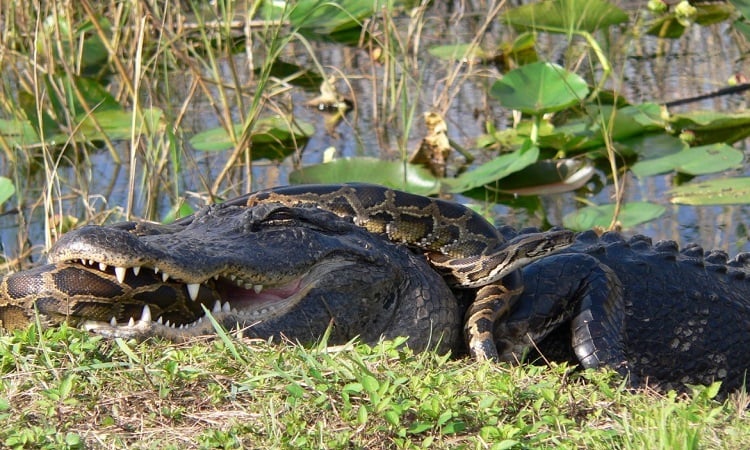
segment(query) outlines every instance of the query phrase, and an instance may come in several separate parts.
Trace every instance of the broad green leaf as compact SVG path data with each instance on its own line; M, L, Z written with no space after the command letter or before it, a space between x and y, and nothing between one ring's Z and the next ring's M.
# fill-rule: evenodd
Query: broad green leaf
M161 124L162 112L159 108L149 108L136 115L135 121L132 111L110 110L96 111L89 115L84 115L80 120L80 124L77 129L76 140L80 140L78 136L88 141L102 140L104 136L114 141L131 139L134 127L137 134L143 134L149 136L153 136L155 132L163 128Z
M502 18L515 27L559 33L587 32L592 33L602 28L606 28L612 25L628 22L628 15L621 9L609 2L602 0L554 0L534 3L514 8L507 12Z
M705 111L693 111L674 115L669 120L673 129L680 131L688 130L694 133L696 144L707 144L721 142L730 144L750 135L750 111L727 112Z
M619 108L609 105L598 106L590 104L586 106L586 116L571 121L554 129L552 133L546 135L541 132L539 141L541 147L550 147L567 151L580 151L598 148L604 146L604 133L608 134L613 141L618 142L631 137L643 135L647 133L664 130L664 122L661 118L661 106L653 103L636 104Z
M669 191L670 201L675 204L696 205L713 205L746 204L750 203L750 177L737 177L733 178L716 179L707 181L690 183L676 187Z
M575 230L584 230L596 227L608 227L611 223L615 208L614 204L602 205L582 208L572 213L566 215L563 219L563 226ZM623 205L618 216L618 221L621 227L625 229L630 228L634 226L657 218L663 214L665 210L664 206L646 202L630 202Z
M0 203L3 203L11 197L15 192L15 187L12 181L8 178L4 177L0 177Z
M746 19L750 20L750 0L728 0L742 15Z
M581 77L553 63L539 62L523 66L506 73L504 77L493 84L490 93L492 97L497 98L504 107L517 110L533 115L539 115L564 109L579 103L585 98L589 91L587 84Z
M442 45L429 48L428 53L433 56L442 59L457 61L472 60L486 60L490 54L477 46L472 47L471 44L465 44Z
M725 144L713 144L705 146L694 147L662 157L637 162L631 169L638 177L642 177L675 171L692 175L698 175L719 172L739 166L744 158L744 153Z
M289 176L290 182L294 184L317 183L329 184L331 183L362 182L379 184L417 194L428 195L439 193L439 180L423 167L396 161L385 161L374 158L364 157L356 158L344 158L321 164L301 168L292 172Z
M24 147L39 144L40 140L34 128L27 120L6 120L0 119L0 139L10 146L23 148Z
M639 134L623 140L618 141L620 152L626 155L637 155L639 161L646 161L664 157L681 152L689 148L688 144L682 140L672 135L661 133L649 133L643 134Z
M252 150L252 156L254 160L263 158L280 160L284 158L294 151L295 146L305 142L314 132L314 126L301 120L290 121L284 117L274 116L260 119L256 122L251 134ZM216 128L196 134L188 141L196 150L205 151L221 151L233 148L235 144L227 131L222 128ZM243 125L235 123L234 128L235 137L242 135Z
M537 161L539 154L539 147L532 145L528 139L523 147L511 153L499 156L469 171L465 172L453 179L444 179L443 183L450 187L450 192L455 193L459 193L473 189L494 182L522 169Z

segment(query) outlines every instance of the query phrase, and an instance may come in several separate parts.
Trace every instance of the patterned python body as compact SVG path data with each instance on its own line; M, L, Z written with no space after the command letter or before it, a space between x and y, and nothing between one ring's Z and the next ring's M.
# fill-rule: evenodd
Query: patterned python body
M478 359L498 359L492 334L496 319L508 311L523 289L516 270L538 259L573 244L574 233L567 230L525 234L508 241L488 222L474 211L456 203L406 193L375 185L351 184L347 185L318 185L281 187L261 191L227 201L224 206L252 207L265 204L277 204L289 207L316 207L353 220L355 224L369 231L423 252L432 266L442 273L446 280L456 288L478 288L476 296L466 315L465 332L470 351ZM96 299L106 299L111 307L149 310L162 307L153 303L154 293L159 290L181 292L181 296L165 294L165 304L190 305L177 280L161 281L155 273L153 279L129 274L119 282L110 274L98 273L94 267L52 265L6 277L0 284L0 294L11 299L12 305L0 305L0 320L7 324L30 305L65 316L74 308L92 307L83 298L96 305ZM189 225L196 215L177 220L173 225L177 227ZM145 309L137 294L142 291L147 295L150 307ZM71 306L59 304L62 296L68 299L82 297ZM194 306L181 312L187 316L200 317ZM90 313L97 322L112 312ZM69 261L64 253L56 255L52 262ZM82 286L76 285L69 280L77 278L86 282ZM92 260L97 261L97 255L91 255Z

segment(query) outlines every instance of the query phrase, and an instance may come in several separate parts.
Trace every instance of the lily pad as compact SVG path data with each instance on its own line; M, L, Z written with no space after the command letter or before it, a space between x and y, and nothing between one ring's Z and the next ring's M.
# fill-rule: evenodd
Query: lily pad
M313 125L300 120L291 121L279 116L261 118L256 122L251 134L251 139L253 146L252 159L274 159L279 160L284 158L294 151L295 146L306 141L314 132ZM234 148L235 143L224 128L216 128L196 134L188 141L196 150L205 151L222 151ZM234 124L234 130L235 136L241 136L243 129L243 124Z
M563 217L563 226L577 231L598 227L606 228L610 225L615 209L615 204L607 204L603 205L582 208ZM657 218L663 214L665 210L663 206L647 202L631 202L623 204L618 217L618 223L624 229L631 228L636 225L650 221Z
M0 119L0 139L1 139L10 146L22 148L24 147L38 144L40 140L33 126L26 120L8 120Z
M713 205L750 204L750 177L737 177L735 178L727 178L691 183L676 187L668 192L670 202L676 204L693 205L698 206Z
M356 158L344 158L325 163L303 167L292 172L289 176L290 182L294 184L321 183L325 184L353 182L362 182L379 184L417 194L426 195L437 194L440 190L439 180L423 167L398 161L385 161L368 157L358 157Z
M544 31L556 33L587 32L592 33L600 29L629 21L629 17L623 10L611 3L603 0L553 0L533 3L514 8L508 11L503 17L505 21L518 28Z
M11 179L4 177L0 177L0 203L3 203L9 199L15 192L15 187Z
M494 182L522 169L537 161L539 154L539 148L531 144L528 139L523 147L511 153L499 156L483 164L472 170L465 172L457 177L452 179L443 179L443 183L450 187L450 192L455 193L459 193L473 189Z
M112 141L131 139L134 127L138 134L152 135L161 128L162 111L157 108L149 108L141 111L134 120L132 111L112 110L96 111L89 115L84 115L76 131L76 140L84 140L89 141L102 140L105 136Z
M694 147L675 153L661 157L637 162L631 169L636 176L642 177L675 171L692 175L698 175L719 172L740 166L744 158L744 153L725 144L713 144L705 146Z
M729 113L717 111L692 111L680 114L676 114L670 118L671 127L678 131L689 131L693 133L697 144L707 144L721 142L728 143L732 143L750 136L750 111L727 112Z
M562 110L581 102L589 92L588 84L578 75L568 71L556 64L545 62L538 62L523 66L506 73L504 77L493 84L490 92L491 96L498 99L503 106L511 109L518 110L531 115L538 115Z

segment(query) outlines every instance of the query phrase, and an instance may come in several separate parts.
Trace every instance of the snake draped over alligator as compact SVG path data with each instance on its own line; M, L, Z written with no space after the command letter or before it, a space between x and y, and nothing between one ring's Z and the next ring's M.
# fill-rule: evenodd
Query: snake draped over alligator
M726 253L689 245L682 250L672 241L653 242L643 235L625 239L619 234L586 232L497 229L477 213L457 203L410 194L375 185L351 184L276 187L213 205L167 225L144 222L125 222L107 226L85 226L63 235L49 251L46 265L6 276L0 283L0 325L9 331L39 320L45 327L65 322L108 337L185 339L215 332L209 313L222 326L259 338L283 337L305 343L315 342L328 332L331 345L357 338L372 343L382 338L409 337L408 345L416 350L468 352L475 358L518 362L532 348L549 359L577 361L584 368L610 367L628 378L632 385L647 384L664 389L683 389L688 385L721 381L724 393L743 387L750 362L750 254L743 253L730 260Z

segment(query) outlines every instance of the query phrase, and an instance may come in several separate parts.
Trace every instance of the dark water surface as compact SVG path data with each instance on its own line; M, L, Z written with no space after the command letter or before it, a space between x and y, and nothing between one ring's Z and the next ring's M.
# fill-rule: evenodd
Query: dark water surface
M296 117L314 124L317 131L301 153L280 163L264 161L253 163L252 189L287 184L288 173L297 166L320 163L326 148L333 147L339 157L364 155L399 160L418 146L424 131L422 113L429 111L443 92L447 72L454 65L428 55L426 50L433 45L469 42L480 26L485 14L464 11L462 15L451 3L435 6L427 13L417 55L419 89L409 89L405 105L414 109L413 125L409 137L400 136L403 126L387 124L382 118L393 113L377 108L378 101L389 93L384 66L374 63L367 50L336 44L311 41L315 56L327 73L338 77L337 88L356 102L356 109L331 132L326 131L323 115L303 104L318 93L294 87L289 94ZM649 37L634 40L630 37L614 37L610 45L618 51L608 51L615 70L608 87L617 89L632 103L649 101L662 102L693 96L723 87L732 75L750 73L741 53L743 45L727 23L706 27L693 26L680 40L661 40ZM625 232L647 234L657 239L699 242L707 248L721 248L733 253L749 250L746 226L750 212L748 206L698 207L674 206L666 201L665 191L673 184L674 175L640 179L626 175L626 201L646 200L664 205L668 211L661 218ZM106 150L92 155L90 163L58 168L63 194L62 210L73 216L82 216L87 207L98 211L126 204L129 172L126 156L122 165L116 165ZM474 140L485 131L485 123L489 120L501 129L511 125L511 115L487 95L489 87L501 74L494 67L474 65L464 68L462 74L470 74L456 94L445 116L451 139L472 150ZM180 193L204 192L223 165L229 154L196 152L185 143L184 158L191 161L181 173ZM193 102L182 127L189 136L220 125L207 99L199 99ZM563 215L577 208L576 192L543 197L544 214L548 223L561 224ZM539 35L539 54L567 67L566 53L571 45L566 37L558 35ZM746 108L747 98L741 94L707 100L672 109L677 112L693 109L732 111ZM498 223L518 226L541 225L542 216L497 205L494 209ZM2 218L2 239L7 256L12 257L16 247L17 219L9 215ZM302 45L296 44L284 49L283 58L307 68L314 68L312 59ZM489 48L509 39L510 31L496 20L488 31L483 47ZM180 102L187 96L188 82L177 74L170 84L170 94ZM64 180L84 174L89 184L85 192L68 192ZM43 222L28 218L31 223L31 241L35 244L44 244ZM598 204L611 202L614 190L609 185L588 200ZM143 194L136 192L133 216L145 216ZM165 200L157 206L156 218L162 217L171 206L165 192ZM234 63L241 68L249 67L246 54L238 54ZM128 155L129 144L119 144L121 155ZM244 188L239 184L227 193L241 194ZM605 183L608 174L599 171L596 176ZM492 157L475 150L479 159ZM734 144L746 151L747 142ZM41 183L32 176L28 183ZM136 187L149 180L136 180ZM229 68L225 61L226 76L229 80ZM738 173L747 174L747 166ZM198 199L191 202L200 207Z

